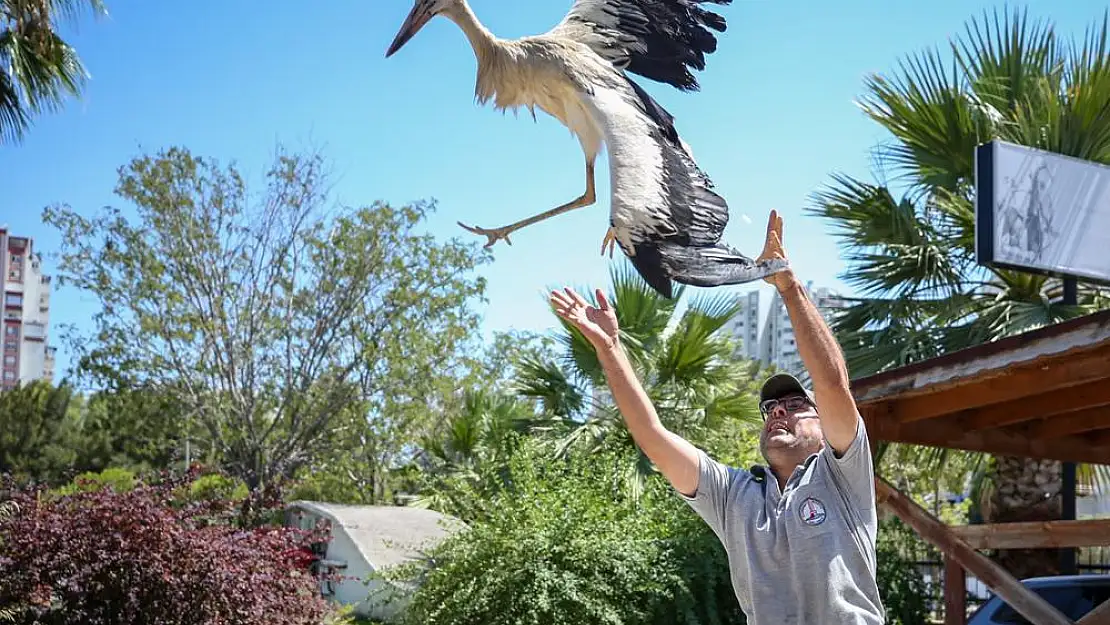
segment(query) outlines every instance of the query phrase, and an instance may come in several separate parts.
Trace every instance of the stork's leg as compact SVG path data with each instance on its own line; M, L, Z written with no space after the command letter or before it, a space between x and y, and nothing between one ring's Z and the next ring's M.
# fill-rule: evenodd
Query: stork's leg
M498 240L503 239L511 246L509 234L527 226L574 209L592 205L595 201L594 164L594 159L587 159L586 166L586 190L579 198L555 208L511 224L498 228L489 229L473 226L468 226L459 221L458 224L465 229L476 234L485 235L488 239L488 243L483 247L488 248L495 244Z

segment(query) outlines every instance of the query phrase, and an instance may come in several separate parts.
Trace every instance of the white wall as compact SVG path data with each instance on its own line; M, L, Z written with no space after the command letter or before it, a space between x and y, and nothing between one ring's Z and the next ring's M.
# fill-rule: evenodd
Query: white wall
M46 353L46 343L42 341L27 340L25 332L20 351L19 374L20 383L25 385L44 377ZM25 331L27 327L25 323L24 327Z
M50 282L43 275L40 261L32 257L25 259L25 272L23 278L23 338L20 348L20 357L19 378L21 383L26 384L38 379L47 377L46 356L49 328L49 304ZM42 303L46 303L46 310L42 310Z
M388 585L377 579L369 580L375 568L366 561L349 535L329 517L322 517L332 523L332 536L324 560L345 562L346 568L335 571L342 580L328 585L321 583L320 590L323 594L329 587L333 594L324 596L330 601L343 605L352 606L357 614L371 617L378 620L388 620L405 607L407 601L386 601L393 596ZM320 516L309 510L297 508L303 517L298 527L304 530L311 530Z

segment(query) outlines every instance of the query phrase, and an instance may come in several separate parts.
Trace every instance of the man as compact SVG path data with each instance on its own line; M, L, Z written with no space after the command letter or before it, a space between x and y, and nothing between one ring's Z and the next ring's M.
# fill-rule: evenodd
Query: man
M877 523L871 453L864 425L851 394L846 365L834 337L791 269L764 278L778 290L790 315L799 353L812 381L812 390L805 389L793 375L776 374L761 387L760 406L764 421L759 444L767 465L747 470L724 466L663 426L620 345L616 315L600 289L596 308L571 289L550 294L556 313L579 328L595 348L618 407L633 438L670 483L713 530L727 551L733 589L751 625L879 625L885 620L877 587L875 546ZM772 210L762 258L786 258L782 244L782 219Z

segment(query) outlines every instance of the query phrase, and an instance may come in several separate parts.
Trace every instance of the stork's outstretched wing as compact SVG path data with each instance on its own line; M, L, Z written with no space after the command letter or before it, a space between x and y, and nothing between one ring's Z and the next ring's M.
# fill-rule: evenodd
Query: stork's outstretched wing
M599 55L627 71L673 86L684 91L696 91L700 87L690 68L702 71L705 67L705 57L717 49L716 35L711 31L724 32L727 24L722 16L704 9L700 5L707 3L723 5L730 4L732 0L575 0L568 14L548 35L571 38L588 45Z
M700 169L674 128L669 114L628 76L612 76L609 84L601 83L581 97L603 130L609 155L612 195L610 221L618 244L647 283L666 297L673 297L672 280L684 284L710 287L755 281L787 268L787 261L774 259L754 260L721 240L729 218L728 203L713 190L713 183Z

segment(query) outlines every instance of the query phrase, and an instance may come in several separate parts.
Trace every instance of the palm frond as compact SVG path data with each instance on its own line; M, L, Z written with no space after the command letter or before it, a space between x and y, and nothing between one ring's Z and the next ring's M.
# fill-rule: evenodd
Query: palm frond
M832 182L813 195L814 204L806 209L807 213L828 219L833 230L844 242L852 247L864 248L892 243L911 245L921 242L920 228L914 205L908 199L896 200L887 186L868 183L843 174L831 174Z
M843 276L846 281L865 295L874 296L894 290L897 298L934 297L950 294L962 282L968 251L959 247L960 240L941 236L933 222L918 214L917 207L907 198L897 202L885 186L868 184L845 176L833 175L836 184L814 194L815 204L806 211L830 220L843 244L849 249L848 258L854 269Z
M30 124L30 117L23 105L17 87L7 72L0 69L0 143L12 142L20 140L24 130ZM3 40L4 34L0 34L0 60L4 59L2 52L4 44Z
M738 302L731 302L723 307L719 301L709 303L709 307L692 306L687 309L672 332L667 337L655 360L654 370L657 384L686 384L713 377L714 364L724 358L728 358L732 351L727 341L717 335L728 319L740 310Z
M898 141L885 149L884 157L906 176L910 187L957 189L962 182L974 179L974 148L982 139L977 117L962 92L956 68L946 69L938 51L932 50L908 57L899 62L900 75L890 78L875 73L864 80L868 94L857 102L864 113L887 129Z
M1101 25L1089 27L1082 44L1071 47L1064 70L1064 114L1060 120L1058 151L1095 162L1110 163L1110 32L1108 28L1108 14L1104 12Z
M538 361L532 358L525 358L519 363L518 376L513 385L514 391L520 395L540 400L545 411L558 416L569 417L580 414L586 405L582 391L567 376L563 369L554 363Z
M78 96L88 79L88 73L74 49L57 34L59 20L74 21L88 9L96 16L107 14L101 0L8 0L0 6L0 142L20 140L35 114L57 110L68 95Z
M997 8L992 22L984 10L982 24L975 19L965 25L966 37L952 43L953 54L975 97L1005 115L1028 102L1030 97L1036 97L1040 86L1046 78L1059 78L1058 74L1062 68L1058 41L1050 25L1045 22L1029 22L1027 12L1011 17L1008 13L1000 20Z
M648 353L654 349L664 333L675 313L677 305L685 291L685 287L681 286L675 291L673 299L664 298L651 288L635 271L629 262L623 260L611 266L610 275L612 287L610 301L615 305L618 322L623 334L635 339L641 349Z

